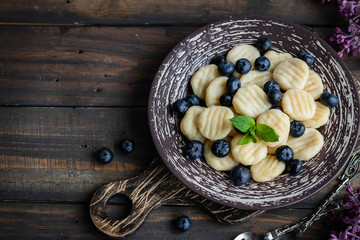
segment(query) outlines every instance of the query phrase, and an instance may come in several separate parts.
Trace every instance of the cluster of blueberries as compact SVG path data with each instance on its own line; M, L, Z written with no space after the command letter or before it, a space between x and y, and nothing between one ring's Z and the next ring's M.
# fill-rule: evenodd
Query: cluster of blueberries
M104 163L108 163L112 161L113 157L113 153L111 150L111 149L104 147L106 148L101 148L98 153L98 158L100 162ZM135 144L133 140L126 138L120 142L120 150L125 153L129 153L133 151L135 146Z
M241 83L239 79L232 74L236 71L241 74L247 74L252 68L250 61L244 58L239 59L235 64L226 60L225 55L219 55L212 59L211 63L218 65L218 71L221 75L229 77L226 83L226 88L227 92L220 96L219 102L222 106L231 107L232 105L233 94L241 87ZM293 150L288 146L285 145L278 148L275 154L277 159L286 163L288 171L290 175L297 175L302 169L302 162L297 159L293 159ZM271 49L271 40L265 36L260 36L257 41L256 45L262 56L258 57L254 63L255 69L259 71L267 71L271 64L268 58L262 55L265 53ZM275 81L267 81L264 86L264 92L267 94L269 103L273 105L270 109L277 109L282 111L282 106L275 106L280 103L282 99L282 91L279 84ZM180 117L184 116L189 107L196 105L200 105L200 100L195 94L191 94L182 99L178 99L174 104L173 107ZM244 184L250 180L251 176L249 168L240 164L231 171L230 176L235 185L239 185ZM194 139L186 145L186 153L191 159L195 159L199 158L203 155L204 149L203 143ZM216 140L211 147L211 150L214 155L221 158L227 156L230 151L230 144L225 140ZM292 121L290 125L290 131L289 135L293 137L299 137L303 135L305 131L305 127L303 123L299 121ZM329 107L335 107L339 101L336 95L324 91L320 98L321 103ZM310 53L304 52L298 52L297 58L301 59L310 66L314 63L314 58ZM240 131L235 128L238 133Z

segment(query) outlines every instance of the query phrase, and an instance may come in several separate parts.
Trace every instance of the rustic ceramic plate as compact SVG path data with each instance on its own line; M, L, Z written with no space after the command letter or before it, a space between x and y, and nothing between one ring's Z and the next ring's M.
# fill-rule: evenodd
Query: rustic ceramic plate
M261 17L242 17L217 22L198 29L183 40L170 52L161 65L155 77L150 92L148 111L150 128L155 145L162 159L169 169L178 179L195 192L215 202L232 207L244 209L267 209L280 207L295 203L308 197L322 189L338 175L348 161L356 142L359 126L359 102L356 86L352 75L344 63L330 46L315 34L304 28L284 21ZM336 94L341 101L336 108L332 109L329 123L319 130L324 136L325 144L320 153L310 160L303 163L303 171L298 175L294 177L287 174L283 174L272 181L264 183L256 183L252 181L242 186L235 186L229 179L229 173L216 171L212 169L201 159L194 161L189 159L184 153L186 139L179 130L180 120L171 109L171 104L187 95L190 91L189 80L194 72L199 68L209 63L214 56L225 53L234 46L238 44L254 44L260 35L268 36L272 41L272 49L281 52L287 52L295 56L300 51L306 51L315 56L315 61L311 68L320 74L326 91Z

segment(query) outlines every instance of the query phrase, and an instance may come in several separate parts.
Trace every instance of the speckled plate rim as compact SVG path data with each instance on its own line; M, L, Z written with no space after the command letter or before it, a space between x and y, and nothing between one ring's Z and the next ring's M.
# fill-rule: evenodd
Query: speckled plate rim
M239 202L225 202L208 195L208 194L200 189L191 182L184 178L180 172L176 171L172 163L166 160L167 155L155 136L153 122L153 110L151 109L151 105L155 98L154 91L154 87L160 79L160 72L164 70L167 66L168 61L178 48L185 44L188 39L195 37L201 32L209 30L213 25L240 20L250 20L275 21L292 27L299 31L314 36L324 47L325 45L327 51L334 57L344 70L349 83L353 89L357 89L356 85L354 81L355 77L350 71L344 62L337 54L334 49L327 44L322 38L302 26L292 23L282 19L258 16L245 16L241 17L236 17L222 20L209 24L194 31L177 44L167 55L162 62L157 72L150 89L148 105L148 116L150 131L156 148L161 158L170 171L184 184L192 190L202 196L210 200L226 206L249 210L264 210L282 207L294 204L303 200L313 195L321 190L338 176L338 175L343 169L350 157L356 144L359 133L359 117L360 113L359 106L359 98L357 90L351 93L355 95L356 102L353 104L358 108L354 110L356 124L353 122L353 130L350 138L356 138L347 146L347 150L345 154L341 156L342 162L342 166L338 168L336 172L327 178L323 185L313 188L302 196L296 199L292 199L288 202L279 203L275 203L272 205L260 206L262 205L250 205Z

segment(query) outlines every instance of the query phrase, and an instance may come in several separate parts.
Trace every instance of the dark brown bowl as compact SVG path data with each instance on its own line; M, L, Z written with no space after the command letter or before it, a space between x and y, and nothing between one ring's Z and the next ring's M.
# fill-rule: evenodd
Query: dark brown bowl
M359 127L359 102L357 90L352 75L345 64L328 44L315 34L300 26L280 20L262 17L240 17L210 24L195 31L175 46L162 63L156 75L151 88L148 106L148 114L151 133L156 147L163 161L174 175L188 187L197 193L213 201L227 206L244 209L267 209L281 207L295 203L308 197L322 189L335 178L347 163L356 143ZM320 130L324 137L325 144L320 153L310 160L303 163L303 170L297 177L284 174L271 181L263 183L250 182L241 186L235 186L229 179L229 173L212 170L203 160L190 160L184 153L186 139L179 130L180 119L171 111L171 104L190 93L189 80L194 72L200 67L208 64L214 56L225 53L234 46L241 43L254 44L260 35L268 36L272 42L272 49L281 52L287 52L295 56L300 51L306 51L315 56L315 61L311 68L321 76L326 91L336 94L340 101L338 107L331 109L330 121L324 126Z

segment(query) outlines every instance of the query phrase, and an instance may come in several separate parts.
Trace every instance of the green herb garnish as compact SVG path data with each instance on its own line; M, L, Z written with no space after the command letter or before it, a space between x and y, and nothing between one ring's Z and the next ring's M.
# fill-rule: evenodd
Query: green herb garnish
M230 120L235 128L246 134L242 137L242 138L238 144L243 145L248 144L251 140L253 143L257 143L257 139L256 136L260 139L266 142L275 142L279 141L279 137L276 133L274 129L265 124L256 124L254 119L248 116L236 116Z

